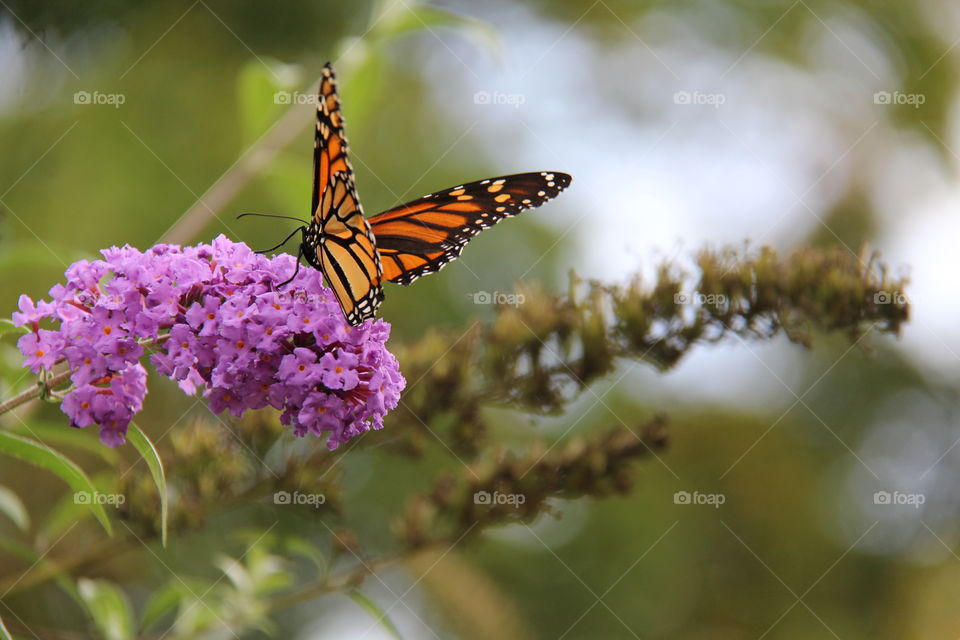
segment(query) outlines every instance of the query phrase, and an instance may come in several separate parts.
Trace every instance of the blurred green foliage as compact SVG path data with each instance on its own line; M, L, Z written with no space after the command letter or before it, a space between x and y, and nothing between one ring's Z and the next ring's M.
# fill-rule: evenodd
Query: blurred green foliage
M473 537L469 543L402 558L373 577L351 571L365 555L395 551L393 518L442 471L459 470L454 425L430 421L449 442L421 431L408 458L388 426L371 445L331 458L310 441L294 441L267 416L238 421L216 418L165 380L153 379L141 425L179 477L169 547L159 544L159 492L149 469L133 447L105 451L92 433L68 431L57 407L35 404L1 421L12 434L36 435L74 460L104 492L120 486L129 500L111 515L117 537L111 540L55 476L5 456L0 477L0 615L18 638L156 638L172 623L170 638L305 637L359 634L369 627L410 638L438 636L524 638L929 638L957 636L960 569L956 556L957 503L950 492L931 511L880 517L863 480L900 450L925 444L898 411L943 427L942 450L956 439L956 393L947 383L929 379L879 337L857 342L814 335L812 353L788 352L787 402L711 401L656 385L657 379L622 364L557 418L534 418L501 406L476 408L505 448L520 450L533 433L560 446L626 420L634 426L658 411L670 414L671 447L648 460L635 490L615 497L551 501L555 513ZM502 164L491 165L472 150L485 134L476 130L445 156L462 131L450 124L449 106L432 98L429 59L451 54L436 32L471 47L472 55L497 59L494 31L480 20L488 8L463 2L430 7L410 2L291 2L6 0L0 13L0 35L14 46L0 116L0 309L13 310L20 292L42 297L69 263L113 244L152 245L288 113L276 92L311 92L323 61L336 59L359 189L369 213L468 178L511 172L522 140L502 140ZM956 161L945 145L958 68L934 3L723 0L673 3L617 0L526 1L527 19L568 28L597 51L633 41L636 25L668 15L732 59L748 51L798 69L813 70L808 33L826 24L853 24L879 49L902 90L927 96L922 109L895 107L895 126L917 133L945 164ZM309 209L311 126L309 109L278 153L206 222L196 241L222 232L260 248L283 236L275 221L232 219L241 210L303 215ZM478 309L464 300L464 282L477 286L462 264L407 288L391 287L383 310L401 347L424 337L446 347L472 324ZM576 242L530 215L494 232L511 239L480 238L470 247L470 269L484 273L485 288L502 290L554 244L527 277L559 290ZM882 224L854 171L836 208L821 213L836 233L817 232L797 244L857 246L874 238ZM277 509L251 478L276 482L278 490L331 491L321 508ZM0 342L0 399L32 384L8 336ZM291 586L332 577L336 586L272 608ZM124 95L123 107L84 108L72 98L79 91ZM592 91L609 96L624 84L617 72L596 68ZM676 504L675 493L724 494L722 506ZM935 476L941 487L955 486L956 465L948 456ZM489 12L503 22L516 14L499 2ZM476 371L453 370L464 385Z

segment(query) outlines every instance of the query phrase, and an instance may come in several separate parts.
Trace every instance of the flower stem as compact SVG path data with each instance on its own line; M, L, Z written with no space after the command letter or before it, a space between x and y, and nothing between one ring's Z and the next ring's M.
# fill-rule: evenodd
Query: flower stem
M41 384L37 384L32 387L9 399L0 404L0 414L6 413L19 406L33 399L40 397L42 389ZM68 381L74 370L69 369L53 376L46 381L45 385L48 389L52 389Z
M9 399L0 404L0 415L10 411L19 406L29 401L40 397L45 387L48 393L53 391L57 387L62 385L69 380L75 369L69 369L53 375L41 383L41 382ZM163 335L156 338L145 341L141 343L144 347L159 345L167 339L168 335Z

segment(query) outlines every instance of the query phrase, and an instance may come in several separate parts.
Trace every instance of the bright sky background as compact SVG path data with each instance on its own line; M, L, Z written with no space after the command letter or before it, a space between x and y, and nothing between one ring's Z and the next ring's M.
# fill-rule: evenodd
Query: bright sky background
M811 61L821 64L815 71L800 70L748 50L740 57L695 41L688 28L667 15L652 15L644 24L624 25L625 38L600 52L567 25L532 17L523 7L494 2L482 17L494 23L508 45L500 62L478 54L472 44L450 36L425 44L425 76L434 78L435 99L448 106L453 130L472 128L465 141L485 146L491 163L507 171L555 169L573 174L574 186L548 212L534 212L540 221L554 225L578 249L572 265L581 275L611 281L642 268L647 273L664 256L686 257L702 246L740 245L744 239L785 249L801 244L817 227L855 173L882 217L883 228L874 246L890 266L911 275L912 316L897 347L932 377L960 379L960 333L954 329L960 310L960 296L951 292L951 281L960 270L960 257L954 245L960 233L960 183L916 136L894 129L888 105L874 103L874 92L898 90L881 50L852 23L837 18L808 34ZM790 363L805 354L783 343L747 349L736 345L699 350L666 379L672 387L695 388L718 399L749 384L758 389L757 401L784 401L791 397L767 367L791 386ZM594 70L624 78L613 90L595 83ZM474 104L478 91L500 104ZM943 142L950 149L960 149L960 134ZM697 104L678 104L678 91Z

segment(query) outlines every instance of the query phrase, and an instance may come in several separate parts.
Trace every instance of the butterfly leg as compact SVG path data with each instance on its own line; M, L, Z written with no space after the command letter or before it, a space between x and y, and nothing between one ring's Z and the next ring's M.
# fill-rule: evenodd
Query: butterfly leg
M254 253L263 254L268 252L273 251L282 247L297 233L303 231L304 227L299 227L294 230L281 242L275 246L267 249L255 251Z
M277 286L277 290L278 289L288 284L295 279L299 272L300 266L301 266L300 262L303 255L303 246L302 243L298 251L297 258L296 268L294 274L287 280Z

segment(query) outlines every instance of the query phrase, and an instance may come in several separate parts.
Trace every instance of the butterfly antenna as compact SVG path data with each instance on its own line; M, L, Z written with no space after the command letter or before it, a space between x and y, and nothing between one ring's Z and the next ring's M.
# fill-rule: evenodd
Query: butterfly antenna
M262 213L252 212L247 212L238 215L237 218L238 219L248 216L265 217L272 218L285 219L297 221L301 222L305 224L309 224L309 221L302 219L294 217L282 215Z
M296 234L304 230L302 226L295 229L282 241L278 244L273 247L267 249L255 251L254 253L261 254L273 251L282 247Z
M287 280L280 284L276 288L278 289L288 284L295 279L299 272L301 266L300 261L302 257L303 251L303 246L301 245L298 251L296 268L294 274Z

